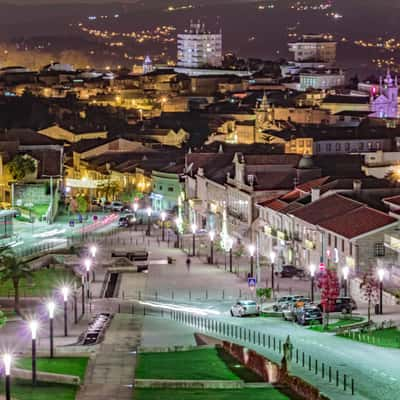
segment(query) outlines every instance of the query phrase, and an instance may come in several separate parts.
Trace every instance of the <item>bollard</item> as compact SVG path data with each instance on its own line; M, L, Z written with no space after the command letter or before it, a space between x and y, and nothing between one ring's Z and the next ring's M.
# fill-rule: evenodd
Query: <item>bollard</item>
M206 300L208 300L208 289L206 289Z
M281 340L279 340L279 353L281 353Z
M351 394L354 395L354 380L352 377L351 382Z
M225 296L225 291L226 290L222 289L222 300L224 300Z
M276 340L274 336L273 338L273 349L275 352L276 348Z
M255 331L253 331L253 344L256 344L256 338Z
M332 379L332 370L331 366L329 366L328 371L328 375L329 383L331 383Z
M345 392L347 388L347 378L346 374L344 374L343 379L343 388Z
M315 363L315 375L318 375L318 362L316 358Z
M174 300L174 291L172 291L172 300Z
M305 365L305 355L303 351L302 353L302 367L306 366Z
M121 305L119 302L118 307L118 313L121 313Z
M270 341L270 335L268 335L268 348L272 347L269 345L271 344Z
M240 287L239 292L239 299L241 299L242 295L242 291Z
M336 370L336 385L338 388L339 384L339 372L340 371Z
M323 362L321 368L322 378L326 377L325 376L325 366Z
M309 356L308 361L308 368L310 372L311 370L311 356Z
M131 314L134 314L134 304L132 304L131 307Z
M143 310L143 314L145 317L146 313L146 309L144 305Z
M264 333L263 335L263 347L267 346L266 345L266 337Z
M155 296L156 302L158 299L158 293L159 292L155 291Z
M296 347L296 364L298 364L299 358L298 350Z
M141 292L139 289L138 295L138 299L141 300Z
M191 290L189 290L189 300L191 300Z
M258 344L260 347L261 343L261 336L259 331L258 333Z

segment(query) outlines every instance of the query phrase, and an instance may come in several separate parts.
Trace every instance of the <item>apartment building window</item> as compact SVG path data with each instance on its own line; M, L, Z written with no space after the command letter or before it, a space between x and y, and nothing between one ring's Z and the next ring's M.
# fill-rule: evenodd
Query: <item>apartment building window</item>
M351 242L349 245L349 251L351 257L353 254L353 245Z
M340 143L336 143L336 151L339 152L341 151L341 144Z
M337 248L337 238L335 235L334 240L334 247Z
M328 237L328 245L331 246L331 235L329 232Z
M385 255L385 247L383 242L376 242L374 246L374 256L377 257L384 257Z
M344 239L341 239L341 249L343 253L345 250L345 244Z
M362 151L364 150L364 143L362 142L360 143L359 144L359 150Z
M175 191L174 190L174 188L172 187L168 187L168 191L171 192Z
M350 151L350 143L346 143L345 146L345 151L348 151L346 152Z
M326 150L327 152L331 152L332 148L332 145L331 144L327 144L326 146Z

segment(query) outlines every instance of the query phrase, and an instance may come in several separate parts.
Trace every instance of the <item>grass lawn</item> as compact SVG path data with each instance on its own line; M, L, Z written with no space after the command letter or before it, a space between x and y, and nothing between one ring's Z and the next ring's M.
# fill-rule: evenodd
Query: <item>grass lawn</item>
M57 288L64 283L72 284L76 278L71 271L64 269L41 269L33 272L33 278L23 279L20 282L20 296L28 296L37 297L48 296ZM0 283L0 297L4 297L13 296L14 290L11 281L9 281Z
M34 214L37 217L41 217L47 213L49 206L49 204L36 204L30 209L26 207L20 207L24 214L24 215L29 216L30 213Z
M244 388L246 389L232 390L223 389L213 390L197 390L192 389L188 390L182 389L135 389L135 399L138 400L214 400L242 400L246 399L251 400L289 400L290 398L274 388Z
M344 319L339 319L332 323L329 323L327 327L324 327L323 324L313 325L309 327L309 329L320 332L333 332L338 328L349 325L357 323L362 321L362 318L346 318Z
M48 383L37 382L39 383L33 388L30 381L12 380L11 387L11 395L12 399L19 400L75 400L78 388L77 386ZM0 394L4 394L4 385L3 382L0 386Z
M337 335L348 339L362 342L382 347L396 348L400 348L400 331L395 328L387 328L383 329L373 330L369 332L361 333L356 332L347 334L343 334Z
M48 358L37 358L37 370L42 372L46 372L79 376L82 382L83 381L88 362L88 358L84 357L76 357L78 358L70 357L71 358L63 357L62 357L52 359ZM18 368L26 369L31 370L31 358L26 358L18 360L17 365Z
M239 378L236 374L232 372L219 356L216 349L204 349L200 350L178 352L160 353L147 353L139 354L138 363L136 370L136 377L140 379L160 379L217 380L238 380Z

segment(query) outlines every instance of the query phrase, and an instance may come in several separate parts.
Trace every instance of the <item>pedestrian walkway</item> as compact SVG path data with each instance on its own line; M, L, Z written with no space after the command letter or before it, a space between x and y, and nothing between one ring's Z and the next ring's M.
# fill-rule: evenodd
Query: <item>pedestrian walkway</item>
M116 314L107 333L104 341L97 352L94 359L90 360L86 374L85 383L77 397L77 400L132 400L133 396L132 384L133 384L136 361L136 348L140 343L142 324L142 320L138 317L125 314Z

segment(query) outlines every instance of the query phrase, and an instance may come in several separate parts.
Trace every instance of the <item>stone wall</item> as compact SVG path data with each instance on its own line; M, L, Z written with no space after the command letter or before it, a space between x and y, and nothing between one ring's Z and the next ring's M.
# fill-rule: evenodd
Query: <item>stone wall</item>
M350 294L353 299L358 303L362 303L366 304L367 303L363 295L362 291L360 287L362 280L359 278L352 278L350 281ZM398 300L395 296L387 292L383 291L383 305L387 305L392 306L397 304ZM374 310L372 310L373 314ZM371 306L374 307L374 305Z
M50 204L50 194L46 194L46 184L20 184L18 185L14 185L14 204L23 206L30 203L35 204ZM21 202L21 204L18 203Z

